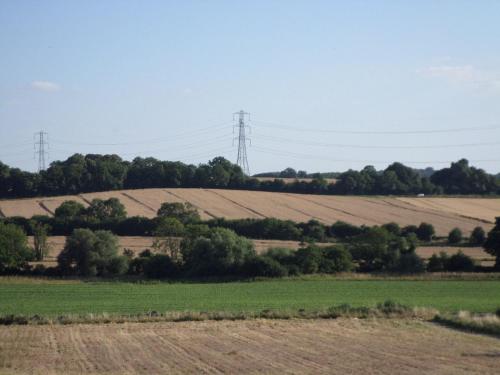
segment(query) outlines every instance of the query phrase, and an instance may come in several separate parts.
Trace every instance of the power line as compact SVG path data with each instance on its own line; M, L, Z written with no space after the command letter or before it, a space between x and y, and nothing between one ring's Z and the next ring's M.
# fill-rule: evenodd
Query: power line
M227 129L227 125L231 123L227 123L227 124L208 127L181 133L171 135L167 138L157 138L146 140L137 141L131 142L119 142L105 143L83 142L78 142L68 141L56 139L52 139L52 142L63 144L73 145L90 146L125 146L129 145L150 144L155 143L174 142L181 138L191 137L195 134L206 133L211 133L217 130Z
M253 148L261 152L273 155L290 157L302 159L318 160L332 162L348 162L355 163L378 164L389 164L394 162L394 160L389 161L385 160L364 160L342 159L332 159L325 157L315 155L299 153L270 149L258 146L253 146ZM410 164L424 164L428 165L433 164L449 164L456 161L450 160L444 161L442 160L438 161L434 160L428 161L406 161L402 160L401 163ZM493 162L497 163L500 162L500 159L485 159L481 160L468 160L473 163L484 162Z
M370 145L348 144L340 144L309 141L298 141L293 139L278 137L255 134L252 136L273 142L286 142L301 145L305 145L325 147L350 148L369 149L428 149L451 148L471 147L490 146L496 146L500 145L500 142L483 142L475 143L453 144L429 145L399 145L395 146L387 145Z
M303 132L333 133L336 134L369 134L373 135L378 134L384 135L413 134L425 134L448 133L484 131L500 129L500 125L496 125L480 127L467 127L459 128L437 129L430 129L424 130L420 129L416 130L365 130L346 130L328 129L310 128L312 127L302 128L272 122L253 120L252 123L263 124L262 127L281 129ZM266 124L271 126L265 126Z
M233 126L238 128L238 138L234 138L238 140L238 147L237 160L236 164L240 166L242 170L246 175L250 175L250 171L247 157L246 144L247 140L245 132L246 128L250 128L245 124L245 116L249 116L250 114L241 110L238 112L233 113L233 121L236 114L238 117L238 125Z

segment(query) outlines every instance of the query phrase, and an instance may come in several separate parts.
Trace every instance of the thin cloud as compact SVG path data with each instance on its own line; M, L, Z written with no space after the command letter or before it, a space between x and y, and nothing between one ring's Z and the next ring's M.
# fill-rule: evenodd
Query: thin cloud
M31 83L31 87L36 90L38 91L49 92L56 92L61 90L61 86L58 84L54 82L48 81L42 81L38 80L36 81L32 81Z
M457 83L464 82L475 82L483 79L483 73L477 69L470 65L458 66L451 66L445 65L443 66L432 66L422 69L417 72L425 76L436 78L440 78L445 79L451 82Z
M438 66L432 66L417 70L420 75L431 78L444 80L452 84L456 84L471 85L476 87L494 89L500 89L500 73L498 72L481 70L471 65L463 65L459 66L447 65L440 65Z

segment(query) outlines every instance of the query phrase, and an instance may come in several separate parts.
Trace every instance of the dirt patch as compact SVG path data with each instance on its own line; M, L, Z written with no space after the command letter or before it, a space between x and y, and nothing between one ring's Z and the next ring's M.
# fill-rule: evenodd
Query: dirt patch
M305 321L301 320L283 321L258 320L254 321L123 324L55 326L12 326L0 327L0 372L16 374L141 374L164 373L268 373L277 374L288 373L343 374L347 373L406 374L434 373L455 374L496 374L500 357L500 341L490 337L459 332L428 323L403 320L373 320L337 319L339 320Z

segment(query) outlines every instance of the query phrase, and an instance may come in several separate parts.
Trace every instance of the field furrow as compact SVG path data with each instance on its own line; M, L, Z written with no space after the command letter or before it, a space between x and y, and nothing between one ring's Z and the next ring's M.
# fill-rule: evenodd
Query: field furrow
M12 374L148 374L157 373L212 374L232 373L245 374L263 373L272 374L302 374L306 373L325 374L365 373L368 367L372 374L398 373L403 374L437 373L444 374L497 374L500 352L500 341L494 338L455 331L428 323L408 320L370 320L338 319L309 321L298 320L286 321L261 320L233 322L198 322L52 326L0 326L0 372Z

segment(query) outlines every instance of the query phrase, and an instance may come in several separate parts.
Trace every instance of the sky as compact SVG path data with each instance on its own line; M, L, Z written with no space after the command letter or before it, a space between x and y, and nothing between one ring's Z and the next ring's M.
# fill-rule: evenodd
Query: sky
M8 165L35 171L34 132L48 132L49 161L64 159L74 153L114 153L130 161L138 155L198 164L220 155L236 162L237 144L233 139L233 113L242 109L250 113L247 150L250 173L281 170L287 167L314 172L341 171L373 165L379 170L396 160L411 166L441 168L460 158L468 158L472 164L498 174L500 167L500 1L257 1L97 1L56 1L0 0L0 160Z

